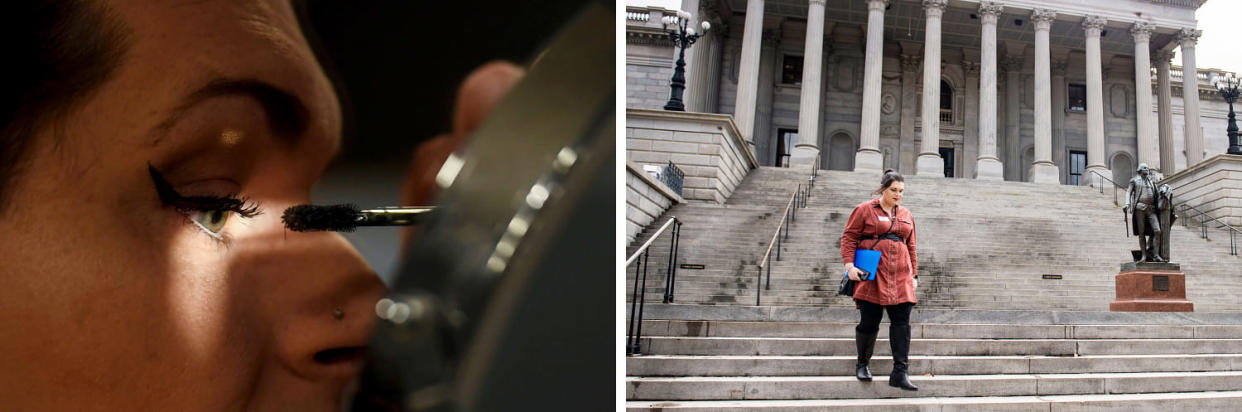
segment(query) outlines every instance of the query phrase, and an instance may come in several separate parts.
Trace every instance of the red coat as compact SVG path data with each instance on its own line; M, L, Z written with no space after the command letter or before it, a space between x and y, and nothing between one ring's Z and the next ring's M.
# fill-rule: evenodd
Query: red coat
M917 274L917 263L915 223L908 209L898 206L891 232L905 239L905 243L887 239L881 240L873 247L877 237L887 231L891 222L881 207L879 197L856 206L848 219L841 241L840 250L844 263L852 263L856 247L869 248L881 251L882 255L875 280L857 282L853 298L883 305L893 305L905 302L917 303L913 281ZM862 240L859 247L860 238L869 234L873 239Z

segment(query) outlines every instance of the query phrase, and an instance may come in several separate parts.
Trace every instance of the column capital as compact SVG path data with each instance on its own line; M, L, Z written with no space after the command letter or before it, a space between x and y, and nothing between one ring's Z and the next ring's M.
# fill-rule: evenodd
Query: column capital
M1183 48L1194 48L1198 38L1202 35L1202 30L1196 30L1191 28L1181 30L1176 34L1176 39Z
M1174 55L1173 51L1169 50L1162 50L1151 54L1151 58L1152 62L1157 66L1161 64L1166 64L1170 63Z
M977 13L981 20L985 23L995 24L999 16L1003 12L1003 7L1001 4L994 2L980 2Z
M1136 43L1144 43L1149 41L1151 34L1155 28L1155 25L1150 23L1139 21L1141 22L1135 22L1129 30L1129 32L1134 39Z
M1021 71L1023 66L1024 60L1022 56L1008 56L1000 60L1002 61L1000 65L1002 69L1008 72L1014 72Z
M1046 9L1033 9L1030 19L1034 22L1036 31L1049 31L1051 24L1055 19L1056 15L1055 11Z
M980 72L980 63L976 61L968 60L964 60L960 63L965 73L966 77L978 77Z
M888 5L888 0L867 0L868 9L869 11L874 10L884 10Z
M1085 16L1082 23L1082 26L1088 37L1093 37L1098 38L1102 29L1107 22L1107 20L1098 16Z
M1063 77L1066 75L1068 67L1068 60L1052 60L1050 66L1051 75L1055 77L1059 76Z
M922 56L916 55L904 54L900 56L902 72L917 73L919 69L921 64Z
M947 6L947 0L923 0L922 3L924 9L927 17L941 17Z

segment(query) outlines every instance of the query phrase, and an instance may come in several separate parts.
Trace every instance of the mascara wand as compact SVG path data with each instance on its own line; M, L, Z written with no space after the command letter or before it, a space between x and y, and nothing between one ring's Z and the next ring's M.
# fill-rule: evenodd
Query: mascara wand
M299 205L288 208L282 213L282 221L288 229L299 232L320 231L352 232L359 226L402 226L423 223L433 214L435 207L385 207L363 210L352 204L341 204L339 205Z

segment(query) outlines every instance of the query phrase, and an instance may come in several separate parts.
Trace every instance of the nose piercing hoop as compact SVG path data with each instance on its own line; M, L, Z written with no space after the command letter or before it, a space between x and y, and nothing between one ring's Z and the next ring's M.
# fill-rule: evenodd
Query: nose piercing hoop
M338 320L342 320L344 318L345 314L341 308L336 308L333 312L333 317Z

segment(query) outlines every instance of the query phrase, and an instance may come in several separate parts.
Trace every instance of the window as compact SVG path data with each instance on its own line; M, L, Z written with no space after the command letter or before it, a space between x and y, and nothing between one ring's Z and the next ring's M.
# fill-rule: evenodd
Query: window
M793 56L785 55L782 72L782 83L784 84L801 85L803 70L803 56Z
M797 139L797 129L778 129L777 154L776 152L775 166L780 167L789 167L789 162L792 149L796 143Z
M1079 84L1069 84L1068 88L1067 109L1070 111L1077 111L1081 112L1086 110L1086 92L1085 85Z
M1082 184L1082 175L1084 174L1087 151L1075 151L1071 150L1069 153L1069 174L1067 184L1070 185L1078 186Z
M953 96L953 90L949 84L946 81L942 80L940 84L939 121L947 123L953 123L953 118L952 102Z

